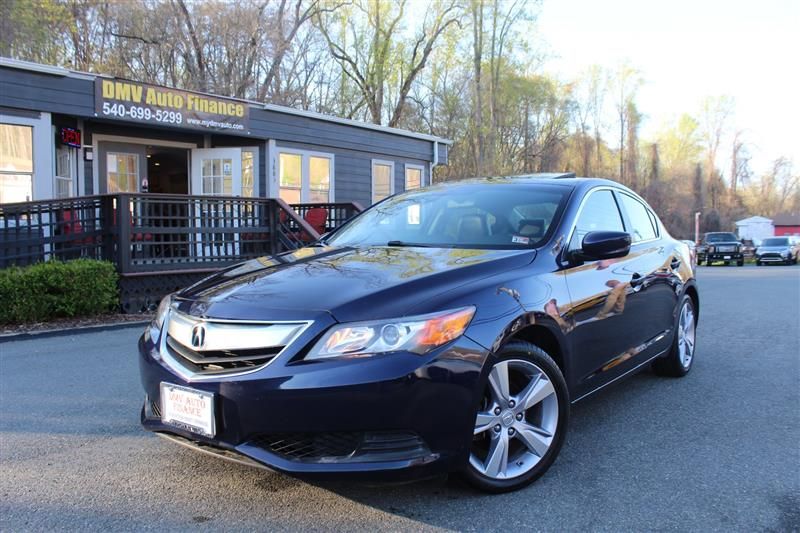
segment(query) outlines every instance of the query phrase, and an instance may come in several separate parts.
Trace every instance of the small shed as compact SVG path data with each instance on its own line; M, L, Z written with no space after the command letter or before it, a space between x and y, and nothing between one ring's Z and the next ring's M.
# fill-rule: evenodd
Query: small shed
M754 241L760 241L768 237L775 235L775 228L772 220L761 216L753 216L736 222L738 236L742 239L746 239Z

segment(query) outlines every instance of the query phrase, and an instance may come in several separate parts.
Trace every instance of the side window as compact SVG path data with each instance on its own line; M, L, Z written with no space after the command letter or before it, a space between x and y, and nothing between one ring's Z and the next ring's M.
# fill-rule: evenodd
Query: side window
M595 231L625 231L617 204L610 189L592 192L584 204L578 219L569 248L571 250L576 250L580 248L584 237L587 233Z
M641 202L626 194L619 194L619 198L631 224L630 233L634 243L651 239L655 239L656 235L652 220L647 209Z

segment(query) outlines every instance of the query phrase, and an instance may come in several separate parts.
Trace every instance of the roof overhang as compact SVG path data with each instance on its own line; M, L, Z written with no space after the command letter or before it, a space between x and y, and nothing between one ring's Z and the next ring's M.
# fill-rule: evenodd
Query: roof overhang
M247 104L251 106L274 112L304 117L327 122L340 124L358 128L371 130L443 144L449 146L453 144L452 140L432 135L414 132L407 130L338 117L321 113L278 105L237 98L231 98ZM0 66L23 70L92 81L97 78L111 78L114 76L77 71L55 66L14 59L4 57L0 57ZM200 93L210 96L222 97L223 96L209 93Z

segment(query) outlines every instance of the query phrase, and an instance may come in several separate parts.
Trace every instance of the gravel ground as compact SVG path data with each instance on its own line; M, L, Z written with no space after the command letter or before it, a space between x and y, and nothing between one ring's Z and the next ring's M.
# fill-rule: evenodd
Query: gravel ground
M45 530L339 530L343 529L570 530L755 530L798 531L800 520L800 267L703 267L698 274L701 286L701 315L695 368L686 379L662 379L647 370L574 406L570 431L560 457L548 473L534 485L515 493L491 497L475 492L455 478L392 487L336 483L310 484L285 476L234 465L188 451L139 430L138 415L142 395L138 381L135 343L141 327L0 343L0 529L4 531Z

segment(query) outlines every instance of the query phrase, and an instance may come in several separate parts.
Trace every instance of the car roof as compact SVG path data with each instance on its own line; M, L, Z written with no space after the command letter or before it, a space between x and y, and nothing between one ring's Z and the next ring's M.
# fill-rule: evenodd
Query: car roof
M612 186L623 190L630 191L627 187L615 181L602 178L582 177L578 177L573 173L533 173L520 175L502 176L475 177L437 183L436 185L443 185L447 186L451 185L480 184L484 183L499 184L503 183L512 184L549 184L563 186L570 186L574 188L589 188L601 185Z

